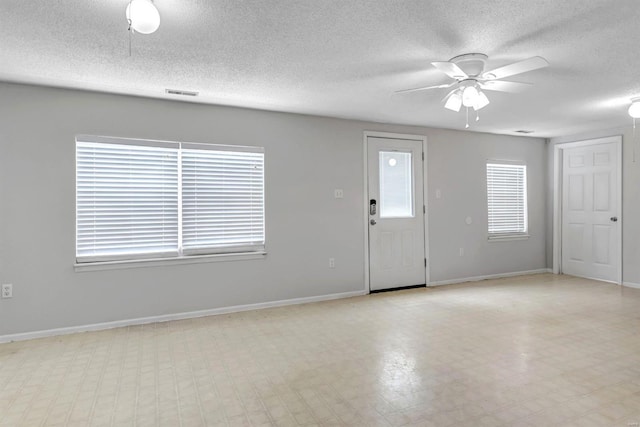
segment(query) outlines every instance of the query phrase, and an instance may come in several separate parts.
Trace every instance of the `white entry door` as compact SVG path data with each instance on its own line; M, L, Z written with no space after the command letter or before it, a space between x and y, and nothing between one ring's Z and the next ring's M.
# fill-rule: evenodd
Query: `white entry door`
M426 284L426 273L423 186L424 186L422 141L373 137L368 137L367 142L368 166L368 191L369 213L368 217L369 241L369 250L370 290L378 290Z
M563 149L562 230L562 271L566 274L619 283L621 278L620 264L621 214L619 210L620 202L618 144L616 142Z

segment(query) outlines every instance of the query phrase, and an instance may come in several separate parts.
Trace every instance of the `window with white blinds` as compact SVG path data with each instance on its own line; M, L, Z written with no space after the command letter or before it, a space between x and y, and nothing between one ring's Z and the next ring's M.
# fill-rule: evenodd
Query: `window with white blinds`
M260 250L264 249L264 180L263 176L264 156L262 152L250 151L239 151L235 146L225 150L217 149L194 149L192 144L183 144L182 156L182 250L186 254L225 252L231 249L237 252Z
M264 250L264 149L257 147L241 147L82 136L76 140L76 258L78 263L183 256L198 254L257 252Z
M488 225L489 237L502 237L526 235L528 231L527 204L527 188L526 165L503 163L487 163Z

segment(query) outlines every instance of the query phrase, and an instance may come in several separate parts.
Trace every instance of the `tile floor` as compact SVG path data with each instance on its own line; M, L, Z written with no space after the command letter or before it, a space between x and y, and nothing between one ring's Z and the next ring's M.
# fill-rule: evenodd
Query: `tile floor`
M341 300L86 333L0 345L0 426L252 426L343 425L366 426L636 426L640 421L640 290L564 276L537 275L444 287L393 292Z

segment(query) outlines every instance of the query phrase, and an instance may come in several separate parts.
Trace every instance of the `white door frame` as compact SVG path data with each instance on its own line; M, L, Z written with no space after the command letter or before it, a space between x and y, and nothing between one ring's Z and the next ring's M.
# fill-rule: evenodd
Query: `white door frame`
M622 285L622 263L623 253L622 230L624 222L624 217L622 213L622 135L613 136L565 143L555 144L554 149L553 190L554 190L553 207L553 274L562 274L562 205L563 150L565 149L609 143L615 143L617 148L617 204L616 209L619 217L618 236L619 250L618 273L617 284Z
M370 293L369 260L369 221L368 178L368 138L371 137L417 141L421 141L424 158L422 170L423 188L423 202L426 209L423 217L424 221L424 251L427 262L425 270L425 284L429 286L430 276L429 247L428 234L428 217L429 209L427 196L428 192L427 179L427 137L423 135L404 134L373 131L364 131L363 138L363 142L364 148L363 152L364 178L364 201L363 205L364 217L364 267L364 289L366 293Z

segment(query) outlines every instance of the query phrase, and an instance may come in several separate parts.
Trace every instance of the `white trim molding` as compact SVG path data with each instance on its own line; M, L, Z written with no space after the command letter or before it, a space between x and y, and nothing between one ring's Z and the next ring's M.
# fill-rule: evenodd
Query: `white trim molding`
M19 341L77 333L81 332L96 331L128 326L187 319L224 314L301 304L347 298L365 295L369 291L356 291L315 296L267 302L233 306L195 311L138 318L76 326L37 331L12 334L0 336L0 343L5 343L15 341Z
M622 284L623 284L623 286L636 289L640 289L640 284L638 283L624 281Z
M478 276L463 278L451 279L431 282L428 286L441 286L446 285L480 281L494 279L513 277L537 274L552 273L552 269L546 268L532 270L494 274L490 275Z

